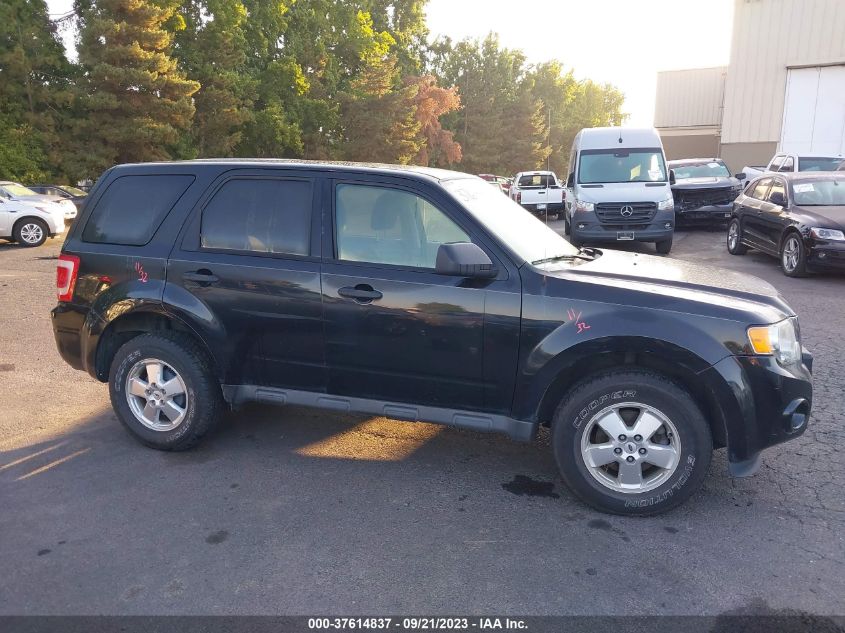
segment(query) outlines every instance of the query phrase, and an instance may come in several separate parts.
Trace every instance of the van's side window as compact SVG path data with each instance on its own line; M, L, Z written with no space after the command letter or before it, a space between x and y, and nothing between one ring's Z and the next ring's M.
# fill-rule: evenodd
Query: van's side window
M312 186L309 180L243 178L229 180L217 191L203 210L201 222L201 244L202 248L248 252L301 255L309 255L312 202Z
M98 201L83 231L82 239L86 242L138 246L148 243L166 216L178 200L195 180L193 175L134 175L119 177L113 181Z
M336 193L336 235L338 259L434 269L439 246L444 243L469 242L470 238L464 231L441 211L426 200L412 193L396 189L361 185L339 184Z

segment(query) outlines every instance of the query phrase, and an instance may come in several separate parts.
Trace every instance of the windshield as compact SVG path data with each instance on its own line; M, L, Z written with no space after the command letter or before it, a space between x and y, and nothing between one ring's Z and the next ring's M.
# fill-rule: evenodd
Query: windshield
M579 168L579 183L586 184L637 182L666 182L666 172L662 150L658 148L647 148L649 149L583 150L581 154Z
M794 200L796 205L801 206L845 206L845 176L828 180L806 181L798 181L793 183Z
M674 170L676 179L684 179L714 177L730 177L730 173L724 163L714 161L705 163L689 164L685 164L672 167L670 162L670 168Z
M527 262L536 262L544 259L577 255L579 251L557 233L525 210L521 206L491 187L485 182L479 179L469 178L443 181L443 186L491 233Z
M24 196L39 195L30 189L21 185L14 183L8 183L4 184L0 188L8 194L15 197Z
M60 186L61 189L66 192L73 196L87 196L86 192L82 190L72 186Z
M799 171L836 171L839 166L843 161L842 157L803 157L799 159Z

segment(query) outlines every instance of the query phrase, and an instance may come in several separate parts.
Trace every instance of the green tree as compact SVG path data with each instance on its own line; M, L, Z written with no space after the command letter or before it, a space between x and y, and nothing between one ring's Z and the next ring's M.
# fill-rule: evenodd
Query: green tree
M174 55L179 61L180 68L186 76L199 82L200 88L194 95L195 114L190 135L190 152L201 157L220 156L231 156L242 139L245 124L253 120L251 108L256 95L256 82L246 71L247 43L244 26L247 16L246 6L238 0L185 0L182 11L187 27L175 35Z
M199 83L185 78L171 54L174 33L184 27L184 20L177 12L179 0L76 0L75 7L79 22L78 57L84 74L79 84L81 104L87 114L77 127L79 152L76 159L83 171L90 176L115 163L168 159L173 156L184 133L190 127L194 111L191 97L199 88Z
M49 21L46 3L42 0L5 0L0 6L0 178L28 181L60 176L62 154L65 149L63 131L67 123L66 109L71 97L70 88L72 69L67 61L54 24Z

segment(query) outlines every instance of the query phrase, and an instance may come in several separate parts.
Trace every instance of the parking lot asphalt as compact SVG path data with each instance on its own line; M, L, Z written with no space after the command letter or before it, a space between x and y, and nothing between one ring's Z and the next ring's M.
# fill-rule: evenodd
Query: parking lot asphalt
M678 510L653 518L629 519L598 514L577 501L561 483L545 434L529 445L505 438L434 426L292 408L252 407L228 416L221 428L191 453L166 454L141 447L121 428L110 408L107 387L68 367L56 353L48 314L55 302L55 261L59 240L31 250L0 242L0 614L517 614L695 614L804 612L819 615L845 615L845 393L845 278L832 276L792 279L782 276L776 261L758 253L736 258L726 253L722 231L679 232L671 256L754 274L776 285L800 316L805 344L815 355L815 403L810 428L801 439L768 450L758 475L741 480L728 477L725 450L716 452L705 487ZM634 251L653 252L653 246L633 246Z

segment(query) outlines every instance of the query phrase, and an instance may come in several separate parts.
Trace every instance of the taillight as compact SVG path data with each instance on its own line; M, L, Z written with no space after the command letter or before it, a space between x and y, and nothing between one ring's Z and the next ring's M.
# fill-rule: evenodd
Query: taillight
M56 282L58 302L68 302L72 300L80 264L80 257L73 255L62 254L58 257Z

